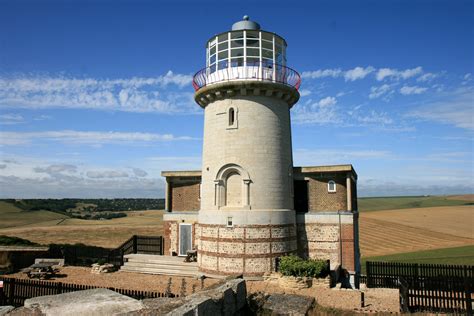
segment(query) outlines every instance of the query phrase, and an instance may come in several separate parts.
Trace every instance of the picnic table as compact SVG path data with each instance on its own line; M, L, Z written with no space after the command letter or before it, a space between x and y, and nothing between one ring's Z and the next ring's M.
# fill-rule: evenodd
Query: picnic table
M57 270L52 267L58 264L55 262L44 262L40 263L36 263L27 268L22 271L27 274L29 278L34 278L45 279L55 275L56 271Z

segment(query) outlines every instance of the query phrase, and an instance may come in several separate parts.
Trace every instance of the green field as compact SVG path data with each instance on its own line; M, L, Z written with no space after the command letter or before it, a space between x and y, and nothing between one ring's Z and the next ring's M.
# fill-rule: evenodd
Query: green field
M69 217L61 214L48 211L24 211L16 207L10 203L0 201L0 229L14 227L19 227L38 223L43 222L58 222L61 220Z
M450 198L447 196L409 196L405 197L384 197L358 198L358 208L360 212L387 210L399 209L420 208L444 206L474 205L472 202L464 200L457 200Z
M439 249L407 253L403 253L384 256L361 258L362 274L365 274L365 261L372 261L398 262L409 263L434 264L444 264L467 265L474 265L474 245L466 246L460 247Z

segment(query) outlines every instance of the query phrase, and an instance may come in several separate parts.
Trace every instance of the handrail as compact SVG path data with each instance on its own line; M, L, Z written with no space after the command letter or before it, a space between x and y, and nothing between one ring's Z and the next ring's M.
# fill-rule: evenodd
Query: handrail
M203 68L194 75L192 84L196 92L203 87L213 84L223 82L244 80L255 81L264 81L280 83L290 86L298 90L301 83L301 78L298 72L288 67L282 65L276 64L275 65L262 62L248 63L247 64L238 66L230 65L224 65L224 68L216 70L215 65L210 67Z

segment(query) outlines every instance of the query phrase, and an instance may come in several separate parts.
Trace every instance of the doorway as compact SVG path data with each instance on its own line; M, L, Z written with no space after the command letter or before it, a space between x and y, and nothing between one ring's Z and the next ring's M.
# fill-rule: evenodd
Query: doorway
M186 256L188 250L192 250L192 224L179 223L179 256Z
M308 212L308 181L304 180L295 180L294 183L294 206L296 211L299 212L304 212L304 213Z

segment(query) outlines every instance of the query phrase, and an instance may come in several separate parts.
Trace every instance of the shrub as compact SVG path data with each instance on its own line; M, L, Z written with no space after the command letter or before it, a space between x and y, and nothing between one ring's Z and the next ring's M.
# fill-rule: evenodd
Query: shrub
M301 258L294 255L280 257L279 270L284 276L307 277L322 278L328 275L329 271L328 262L323 260L317 260L311 259L305 260Z
M24 239L17 237L13 237L4 235L0 235L0 245L9 246L38 246L38 244L25 239Z

